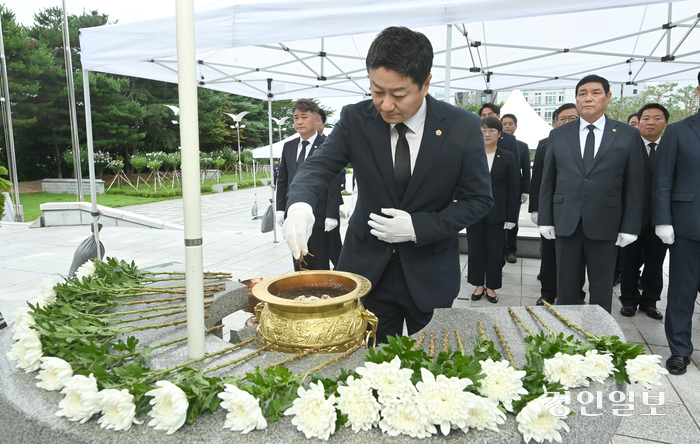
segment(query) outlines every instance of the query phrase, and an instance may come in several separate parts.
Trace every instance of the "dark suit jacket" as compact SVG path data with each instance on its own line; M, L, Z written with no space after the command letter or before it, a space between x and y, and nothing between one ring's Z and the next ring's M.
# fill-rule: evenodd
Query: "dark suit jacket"
M284 144L279 169L277 185L276 205L278 210L286 209L287 205L289 186L293 181L297 171L296 161L297 159L296 153L300 138L296 138ZM342 176L338 175L318 194L318 199L314 207L314 218L315 216L314 228L321 228L325 227L325 218L334 218L340 220L339 209L342 202L340 185ZM318 134L314 142L313 146L307 148L306 158L305 162L312 156L317 148L323 144L326 138L323 134Z
M651 192L653 177L653 166L650 158L646 151L646 147L643 143L642 147L643 151L644 165L644 203L642 215L642 227L646 225L649 221L651 216Z
M510 152L497 148L490 173L494 205L488 213L488 220L491 224L507 222L517 223L520 202L519 185L518 181L519 177L519 173L516 168L514 158Z
M497 144L497 148L505 150L511 153L514 157L517 170L521 172L521 159L520 150L517 139L512 135L508 133L502 132Z
M421 146L412 175L403 199L399 201L393 175L393 163L390 136L390 125L384 121L370 99L344 108L339 121L326 141L299 170L289 192L289 205L298 202L314 204L317 192L347 164L352 164L359 192L355 210L351 218L337 269L361 274L376 285L387 265L395 248L400 256L401 263L411 295L420 310L427 311L449 304L459 292L460 276L458 231L486 216L493 203L489 175L479 117L467 111L426 96L427 112ZM371 234L368 223L370 213L381 214L381 208L398 208L411 214L417 241L392 244L381 241Z
M644 176L643 143L638 129L606 117L605 130L598 150L588 172L584 172L580 144L578 120L552 129L548 141L539 200L539 226L555 226L556 236L571 236L581 221L584 235L591 240L615 241L619 232L640 235L644 193L643 184Z
M667 127L658 147L654 167L651 208L653 225L673 225L675 236L700 242L700 113L672 124Z
M545 156L548 138L544 138L538 142L533 163L532 174L530 183L529 204L528 211L531 213L538 212L540 189Z
M525 193L529 194L531 184L530 157L530 153L529 146L524 142L517 140L519 156L519 162L520 171L519 190L520 194Z

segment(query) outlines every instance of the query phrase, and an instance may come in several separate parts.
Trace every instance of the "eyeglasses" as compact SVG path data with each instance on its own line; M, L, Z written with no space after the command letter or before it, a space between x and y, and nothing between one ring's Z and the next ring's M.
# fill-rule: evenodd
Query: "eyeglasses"
M579 117L577 116L570 116L568 117L559 117L557 118L557 122L562 123L572 122L578 120Z

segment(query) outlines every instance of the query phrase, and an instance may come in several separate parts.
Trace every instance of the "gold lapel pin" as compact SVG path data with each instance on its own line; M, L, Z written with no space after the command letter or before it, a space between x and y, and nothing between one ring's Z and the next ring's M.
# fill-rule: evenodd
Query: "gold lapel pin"
M441 136L442 135L442 131L438 129L436 132L437 137L438 136Z
M613 132L616 132L616 129L612 129Z

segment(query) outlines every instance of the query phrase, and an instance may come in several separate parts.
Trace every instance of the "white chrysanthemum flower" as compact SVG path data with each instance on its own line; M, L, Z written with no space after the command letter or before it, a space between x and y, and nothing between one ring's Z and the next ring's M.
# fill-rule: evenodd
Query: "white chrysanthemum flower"
M29 328L25 328L16 331L13 337L17 337L10 350L6 355L10 360L17 361L17 367L23 369L28 373L36 370L40 368L43 349L39 332Z
M525 395L529 393L523 386L522 380L526 375L526 371L519 371L514 369L507 360L502 360L496 363L490 358L485 361L480 362L482 370L487 376L480 381L481 385L477 390L480 394L497 402L501 402L507 411L513 412L512 402L521 399L521 395Z
M11 338L15 341L19 340L23 331L28 329L31 330L30 326L36 325L36 321L33 315L32 309L29 306L25 305L16 309L14 313L14 320L11 325L11 328L13 332L13 337Z
M334 433L337 417L335 405L335 395L331 395L327 400L325 397L325 390L322 382L320 381L315 384L310 382L308 391L300 386L297 392L299 397L293 401L293 406L284 412L284 416L294 415L292 422L300 432L304 433L307 439L314 437L321 439L326 440Z
M539 443L543 443L544 440L562 442L562 438L559 429L563 429L569 431L568 425L559 417L555 416L550 413L550 408L555 407L559 402L545 396L542 396L529 402L517 416L518 428L527 444L532 439Z
M54 290L55 284L51 278L48 277L44 279L42 284L41 289L37 295L36 304L41 308L52 305L54 303L58 293Z
M377 391L379 402L383 404L389 400L396 399L400 397L412 397L416 392L415 387L411 381L412 369L401 369L401 359L397 356L390 362L386 362L379 364L368 362L364 366L355 370L364 378L368 380L372 388Z
M74 375L67 383L61 392L66 395L59 403L60 410L55 414L58 416L63 416L72 421L79 421L84 424L87 421L96 413L100 411L100 397L98 394L97 382L92 373L87 377L80 375Z
M168 381L159 381L155 383L159 388L148 391L145 395L155 397L149 402L154 408L147 414L153 418L148 424L158 430L166 430L168 435L172 434L180 428L185 422L189 405L186 394L176 385Z
M544 360L544 370L545 378L550 382L560 382L565 390L585 386L589 386L589 382L587 376L593 373L594 363L581 355L570 355L559 352L552 358Z
M406 398L389 399L382 405L382 418L379 423L381 430L391 436L396 436L403 434L416 438L425 438L437 433L436 429L430 420L430 415L425 405L414 397L408 397Z
M35 384L36 386L49 391L62 390L73 376L73 371L71 365L62 359L55 357L41 357L41 370L36 378L42 381Z
M498 407L498 402L492 399L483 397L467 392L466 394L471 405L471 407L464 412L467 417L466 426L461 429L466 433L470 427L479 430L489 429L498 432L498 424L505 424L506 416Z
M378 424L380 419L380 405L372 394L372 388L368 380L363 378L355 379L354 376L349 376L346 382L347 386L339 386L337 390L339 394L338 401L338 407L342 413L348 416L348 421L345 426L352 426L353 431L358 432L361 430L367 431Z
M664 368L660 366L659 361L662 357L658 355L646 355L642 354L626 362L626 371L631 383L638 383L648 390L654 385L661 385L661 375L668 374L668 371Z
M93 276L96 271L96 264L91 260L89 260L79 267L74 276L79 280L81 280L85 277L89 278Z
M452 428L465 428L467 419L467 410L474 406L464 389L473 383L470 379L453 377L448 379L445 375L434 376L428 369L421 368L422 381L416 384L417 392L416 399L427 408L431 423L439 426L442 433L447 436Z
M592 372L586 376L593 381L602 383L611 375L616 371L613 361L613 357L611 353L599 354L597 350L589 350L585 355L585 359L593 363Z
M255 429L261 430L267 428L267 422L263 415L258 401L249 393L240 389L234 385L226 384L225 391L218 394L217 396L222 399L221 407L228 411L223 428L229 428L233 431L239 431L246 434Z
M135 405L133 402L133 397L127 389L118 390L114 389L105 389L98 393L100 400L100 405L103 415L98 419L98 423L102 428L113 429L116 431L123 430L129 430L133 423L140 424L142 423L135 419Z

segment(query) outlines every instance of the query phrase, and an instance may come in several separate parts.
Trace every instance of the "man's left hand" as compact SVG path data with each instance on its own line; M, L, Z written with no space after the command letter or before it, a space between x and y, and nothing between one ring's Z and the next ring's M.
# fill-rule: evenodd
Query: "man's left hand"
M511 222L505 222L504 225L504 229L506 230L510 230L514 228L516 224Z
M381 213L391 217L384 217L371 212L368 223L372 229L370 233L375 236L380 240L389 243L398 243L411 241L416 242L415 232L410 214L402 210L391 208L383 208Z
M325 221L325 225L324 229L326 232L330 232L338 226L338 219L332 218L326 218Z
M529 194L527 193L522 193L521 196L521 204L522 204L526 203L529 197Z
M617 238L615 245L620 247L622 248L632 243L637 240L638 236L636 235L624 233L618 233Z

